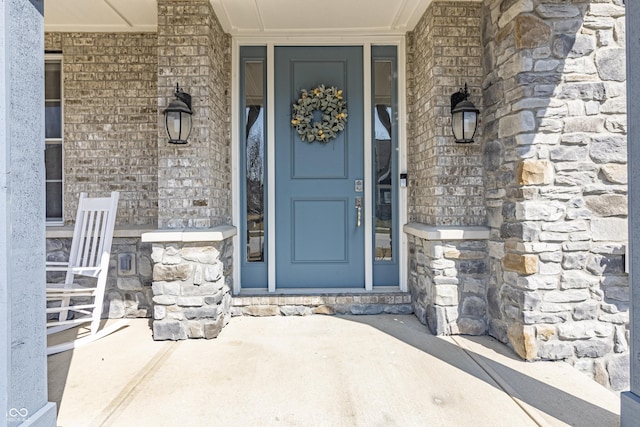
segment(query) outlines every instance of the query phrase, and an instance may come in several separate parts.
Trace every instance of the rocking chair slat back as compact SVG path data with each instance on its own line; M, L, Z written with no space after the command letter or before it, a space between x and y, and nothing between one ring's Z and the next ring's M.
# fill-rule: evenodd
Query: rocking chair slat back
M79 267L88 269L100 267L104 261L108 264L108 258L103 260L105 253L109 254L112 240L116 214L113 204L114 202L113 197L107 198L87 198L86 193L81 193L79 203L79 210L77 216L74 232L74 236L78 236L78 242L72 242L70 257L70 265L73 267ZM117 195L115 202L117 206Z
M90 333L83 342L87 342L98 337L98 329L101 317L110 259L110 255L119 196L119 192L112 192L111 197L99 198L88 198L86 193L80 194L68 265L61 266L57 263L50 263L48 271L66 271L65 283L47 285L47 301L60 301L59 306L46 309L48 314L58 313L55 320L51 319L47 322L48 333L54 333L85 322L91 322ZM48 348L48 354L72 348L79 344L80 340ZM76 282L76 275L95 277L95 286L84 286ZM73 313L73 319L68 318L69 313ZM77 299L82 296L86 299Z

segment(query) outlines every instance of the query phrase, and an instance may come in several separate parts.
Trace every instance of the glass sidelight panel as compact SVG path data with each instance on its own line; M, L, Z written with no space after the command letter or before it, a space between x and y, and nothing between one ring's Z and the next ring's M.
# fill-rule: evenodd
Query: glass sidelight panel
M393 111L392 104L392 63L387 60L378 60L374 62L375 89L374 98L375 102L374 115L374 145L373 149L375 174L374 178L375 220L375 260L393 260L392 236L394 188L394 155L395 149L392 138L393 133L392 124Z
M266 47L245 46L240 49L240 98L241 118L240 122L241 160L241 179L242 221L244 225L240 233L243 244L241 274L242 288L259 288L266 287L267 279L266 246L266 177L267 169L266 146L266 123L267 119L266 108Z
M265 137L264 128L264 84L262 77L265 65L261 62L246 62L245 67L245 127L246 149L244 154L246 159L246 172L247 233L247 262L264 261L264 202L265 162L264 141Z
M398 231L397 210L398 200L397 183L398 179L397 166L397 70L396 48L392 46L373 46L372 51L372 118L373 196L374 216L373 228L374 286L398 286Z
M245 146L246 200L247 232L247 262L264 261L264 220L265 200L264 196L265 170L265 163L264 102L264 85L262 79L264 68L263 62L247 61L245 65L245 134L246 142Z

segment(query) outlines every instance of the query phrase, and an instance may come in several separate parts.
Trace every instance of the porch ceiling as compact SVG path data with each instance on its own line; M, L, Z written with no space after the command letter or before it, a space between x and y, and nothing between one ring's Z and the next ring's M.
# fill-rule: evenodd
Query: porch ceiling
M402 34L412 29L432 0L325 0L321 2L306 0L210 0L213 7L225 31L233 35L260 36L305 35L371 35ZM103 32L138 32L155 31L157 24L157 0L56 0L45 2L45 31Z

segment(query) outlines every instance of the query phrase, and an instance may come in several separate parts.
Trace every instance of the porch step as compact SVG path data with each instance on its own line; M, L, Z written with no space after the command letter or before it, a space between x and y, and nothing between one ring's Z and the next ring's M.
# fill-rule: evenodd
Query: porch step
M341 314L367 315L387 313L392 314L409 314L413 313L410 294L406 292L382 292L323 294L304 295L296 294L279 294L241 295L232 297L231 316L272 316L283 315L288 316L295 315L328 314L326 315Z

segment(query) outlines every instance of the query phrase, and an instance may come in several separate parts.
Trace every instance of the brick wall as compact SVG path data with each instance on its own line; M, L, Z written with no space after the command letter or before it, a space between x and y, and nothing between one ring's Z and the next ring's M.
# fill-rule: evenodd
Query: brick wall
M481 137L477 137L475 144L455 144L451 130L450 95L468 83L472 95L470 100L482 110L481 88L482 78L480 23L481 4L469 2L434 2L427 10L414 30L408 36L408 65L407 98L409 121L407 148L409 183L409 210L410 222L419 222L431 225L485 225Z
M157 35L153 33L47 33L45 37L45 50L50 51L61 51L63 56L64 130L64 222L74 221L77 207L78 193L84 190L94 196L108 195L113 190L121 193L117 218L117 224L152 225L157 222L157 140L158 136L157 75Z
M158 181L159 215L158 224L160 228L206 228L231 222L230 74L231 64L230 37L224 33L208 1L160 0L158 6L158 98L161 110L172 100L176 82L192 95L193 127L188 144L179 146L167 144L166 132L162 128L158 129ZM159 124L163 118L158 117Z

